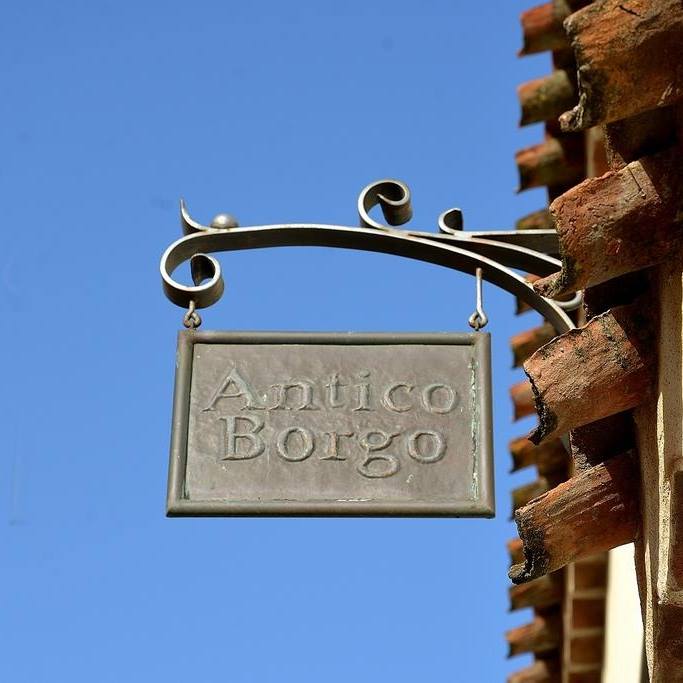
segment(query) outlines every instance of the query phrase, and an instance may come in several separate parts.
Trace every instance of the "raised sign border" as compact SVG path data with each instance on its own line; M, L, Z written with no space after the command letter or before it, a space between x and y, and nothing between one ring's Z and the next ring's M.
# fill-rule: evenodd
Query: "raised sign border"
M173 408L173 420L166 513L168 517L183 516L279 516L352 517L493 517L495 513L492 442L490 335L485 333L406 333L314 332L237 332L180 330L178 340ZM280 344L383 345L396 344L472 346L476 360L476 385L481 389L477 398L479 419L478 442L475 470L479 484L479 500L457 501L453 503L388 501L341 503L337 501L290 501L238 502L190 500L184 497L189 415L189 406L194 346L201 343L214 344Z

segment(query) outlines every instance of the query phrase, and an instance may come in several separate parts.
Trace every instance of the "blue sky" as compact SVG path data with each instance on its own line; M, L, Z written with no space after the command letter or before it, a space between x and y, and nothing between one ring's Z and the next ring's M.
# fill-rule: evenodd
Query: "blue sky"
M519 60L519 12L530 3L422 2L76 2L6 2L0 32L3 69L0 136L4 247L0 255L0 308L4 322L2 408L4 445L0 466L0 678L14 683L155 681L250 682L498 681L525 660L505 661L504 630L528 620L529 614L507 614L506 541L511 535L509 489L530 479L532 472L509 476L507 442L532 424L512 425L508 388L522 373L510 370L509 335L536 324L535 314L514 318L512 297L487 286L484 301L493 335L497 518L490 520L165 519L164 508L176 333L183 315L160 292L159 255L179 234L177 201L184 196L195 218L207 222L217 211L230 211L245 225L298 220L356 225L355 200L362 186L379 177L398 177L411 184L417 229L432 229L441 210L460 205L471 229L503 228L546 202L542 190L515 196L514 150L542 139L539 128L517 129L516 84L549 72L548 55ZM305 330L464 331L473 306L474 280L436 267L382 255L299 248L236 253L220 256L227 286L223 301L203 313L205 329Z

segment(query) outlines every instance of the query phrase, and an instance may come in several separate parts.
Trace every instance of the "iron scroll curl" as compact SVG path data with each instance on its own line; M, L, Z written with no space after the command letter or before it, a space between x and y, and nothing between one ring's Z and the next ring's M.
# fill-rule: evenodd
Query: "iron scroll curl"
M287 246L319 246L352 249L391 254L435 264L472 275L480 268L484 279L516 296L536 310L553 325L558 334L573 328L573 323L567 312L581 303L580 294L569 302L554 301L538 295L529 283L514 270L520 270L544 276L560 270L561 262L551 254L557 252L557 237L552 230L466 232L462 230L462 214L457 208L446 211L438 218L439 233L408 230L393 227L406 223L412 216L409 187L401 181L386 179L367 185L357 199L361 227L302 223L220 228L202 225L191 217L184 202L180 204L181 225L185 236L172 243L162 255L160 267L163 288L168 300L186 309L192 301L197 308L205 308L217 302L223 294L224 284L219 263L210 253ZM174 270L186 261L191 265L193 285L184 285L172 279ZM379 204L389 225L383 225L370 216L370 211Z

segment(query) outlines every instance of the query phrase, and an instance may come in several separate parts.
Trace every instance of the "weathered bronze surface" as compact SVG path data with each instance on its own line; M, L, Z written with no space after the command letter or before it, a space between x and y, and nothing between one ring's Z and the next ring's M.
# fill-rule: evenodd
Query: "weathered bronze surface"
M494 512L492 474L489 337L485 334L239 333L182 331L179 338L167 514L172 515L341 515L492 516Z

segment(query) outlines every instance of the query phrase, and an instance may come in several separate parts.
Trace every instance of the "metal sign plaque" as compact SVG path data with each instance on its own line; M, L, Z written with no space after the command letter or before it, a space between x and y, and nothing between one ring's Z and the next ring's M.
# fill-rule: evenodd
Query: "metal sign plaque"
M492 516L494 512L491 435L490 342L488 334L236 333L183 331L179 335L167 512L169 516L231 515Z

